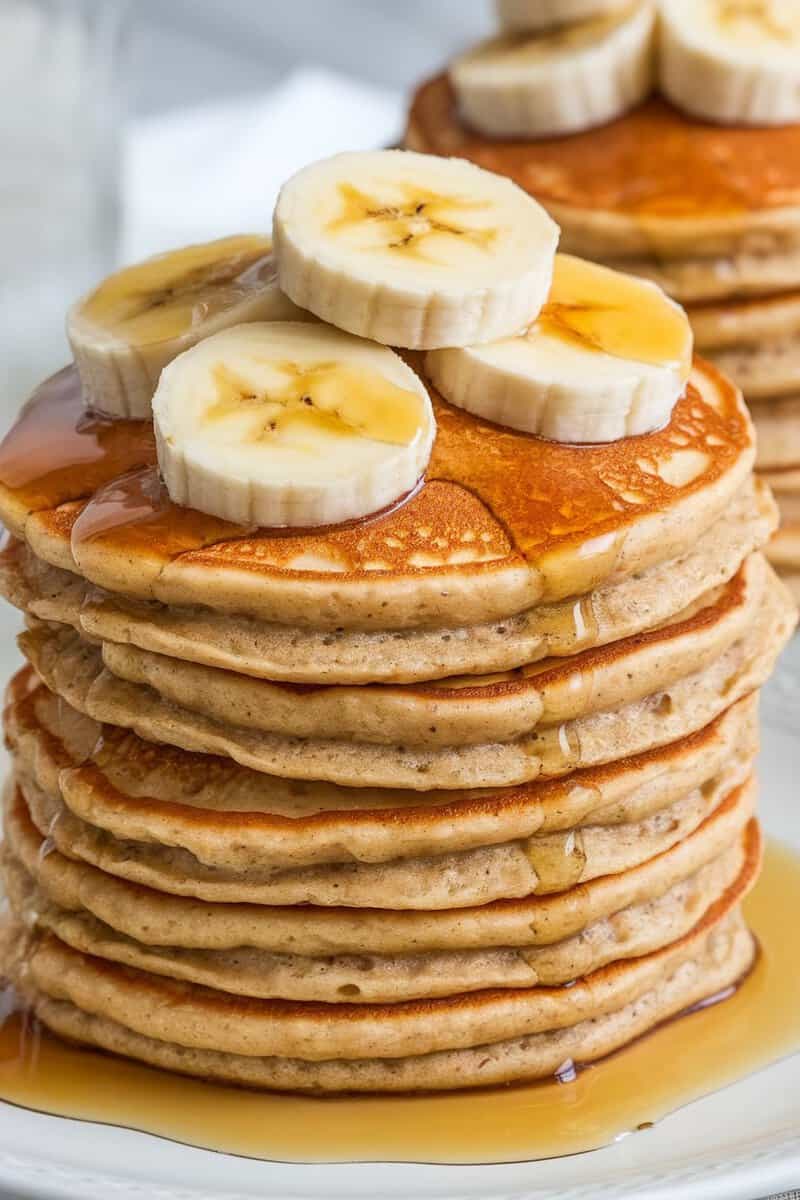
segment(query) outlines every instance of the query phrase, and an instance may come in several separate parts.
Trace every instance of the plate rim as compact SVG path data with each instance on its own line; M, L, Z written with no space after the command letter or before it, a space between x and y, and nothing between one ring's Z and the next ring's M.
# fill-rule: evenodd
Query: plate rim
M622 1180L581 1183L563 1188L559 1185L557 1200L662 1200L674 1200L676 1185L682 1185L681 1200L746 1200L760 1200L771 1192L795 1186L800 1174L800 1130L795 1134L762 1148L751 1147L739 1156L715 1162L713 1150L683 1168L655 1172L638 1172ZM40 1189L30 1194L37 1200L92 1200L96 1197L113 1197L117 1200L230 1200L256 1200L256 1191L224 1191L173 1185L76 1168L68 1164L38 1163L0 1149L0 1188L21 1187ZM539 1185L533 1179L528 1186L496 1189L436 1191L438 1196L453 1200L501 1200L555 1200L552 1184ZM320 1200L321 1192L300 1187L288 1189L279 1183L277 1189L257 1193L270 1200ZM389 1165L414 1175L415 1164L370 1163L366 1164L337 1164L333 1169L345 1176L355 1169L365 1172ZM87 1125L90 1134L104 1126L36 1113L46 1121L56 1120L67 1126ZM443 1184L454 1168L443 1166L425 1168L438 1174ZM264 1169L278 1165L287 1168L296 1164L279 1164L247 1160ZM491 1172L491 1166L458 1168L458 1171ZM154 1135L125 1131L151 1141ZM1 1103L0 1112L16 1107ZM733 1192L727 1185L734 1179L737 1185ZM758 1192L751 1192L751 1184L758 1182ZM536 1163L514 1165L521 1167L536 1167ZM337 1199L345 1193L331 1192ZM768 1134L757 1139L762 1144Z

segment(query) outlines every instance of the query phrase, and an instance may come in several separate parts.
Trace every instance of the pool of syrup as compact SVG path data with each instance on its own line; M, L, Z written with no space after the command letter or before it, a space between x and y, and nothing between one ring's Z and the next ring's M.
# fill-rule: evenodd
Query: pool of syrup
M312 1098L252 1092L198 1082L62 1043L12 1008L0 1030L0 1099L38 1111L136 1129L200 1147L263 1159L305 1162L393 1161L444 1163L496 1163L558 1156L599 1148L631 1132L648 1128L672 1111L800 1050L800 922L786 916L800 912L800 857L775 843L768 848L763 877L745 907L762 949L756 967L736 991L671 1022L605 1061L548 1083L446 1095L387 1097Z

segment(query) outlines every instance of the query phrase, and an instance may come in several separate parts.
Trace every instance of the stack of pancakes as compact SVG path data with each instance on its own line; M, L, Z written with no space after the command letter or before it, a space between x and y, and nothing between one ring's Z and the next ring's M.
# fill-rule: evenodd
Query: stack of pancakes
M313 531L246 531L172 504L158 481L151 424L87 414L73 367L41 387L0 449L0 514L12 534L2 554L2 591L28 618L20 643L30 663L10 685L4 722L15 770L5 798L4 878L15 920L6 926L4 962L41 1021L57 1034L177 1071L249 1085L313 1091L447 1089L569 1073L742 979L755 955L739 904L758 874L761 838L754 818L757 694L797 618L791 600L761 553L777 522L769 490L753 477L754 432L738 392L712 367L700 364L665 430L603 446L560 446L490 424L433 398L439 435L423 485L400 507L352 525Z
M699 351L720 365L742 388L752 410L759 437L758 466L775 490L784 523L768 554L796 595L800 598L800 125L744 128L703 122L683 113L657 94L610 124L571 135L537 140L492 140L475 133L462 122L449 80L442 75L421 87L412 104L406 137L408 147L442 155L457 155L512 178L544 204L562 227L561 248L654 280L688 309Z

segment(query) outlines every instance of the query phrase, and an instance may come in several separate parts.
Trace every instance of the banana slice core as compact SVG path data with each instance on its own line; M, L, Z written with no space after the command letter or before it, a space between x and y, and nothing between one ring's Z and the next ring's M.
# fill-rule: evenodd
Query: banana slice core
M366 516L389 506L414 488L429 459L436 426L427 391L417 375L392 351L328 327L279 322L243 325L214 335L179 357L164 370L153 403L159 463L170 496L174 502L244 525L305 527L331 524Z
M567 255L558 255L550 298L536 322L517 336L485 346L430 352L426 357L426 373L448 402L493 422L561 442L576 443L606 442L655 430L668 422L673 408L685 388L691 367L692 331L686 314L655 285Z

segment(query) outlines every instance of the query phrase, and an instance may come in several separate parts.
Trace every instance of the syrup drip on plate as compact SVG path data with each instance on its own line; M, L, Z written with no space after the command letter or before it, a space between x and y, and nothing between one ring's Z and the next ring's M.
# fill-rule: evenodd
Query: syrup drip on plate
M800 858L774 844L769 848L763 877L746 904L747 916L761 944L761 958L740 988L709 1001L602 1062L585 1069L567 1061L552 1082L449 1095L321 1099L251 1092L192 1081L58 1041L11 1007L0 1031L0 1098L34 1110L137 1129L198 1146L264 1159L310 1162L383 1161L477 1163L530 1160L590 1150L649 1127L673 1111L800 1049L800 924L784 919L787 912L800 911Z

